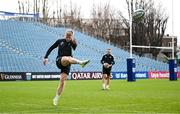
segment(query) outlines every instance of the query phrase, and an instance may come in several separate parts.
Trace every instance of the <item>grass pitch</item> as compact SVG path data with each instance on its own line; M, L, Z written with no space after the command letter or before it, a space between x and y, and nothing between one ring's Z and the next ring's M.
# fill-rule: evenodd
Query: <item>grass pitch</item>
M168 79L156 80L140 79L135 82L128 82L125 80L112 80L110 85L111 89L109 90L101 90L101 80L81 80L67 81L64 91L60 99L58 106L52 106L52 100L55 94L56 89L59 81L26 81L0 82L0 113L61 113L83 113L96 114L127 113L180 113L180 81L169 81Z

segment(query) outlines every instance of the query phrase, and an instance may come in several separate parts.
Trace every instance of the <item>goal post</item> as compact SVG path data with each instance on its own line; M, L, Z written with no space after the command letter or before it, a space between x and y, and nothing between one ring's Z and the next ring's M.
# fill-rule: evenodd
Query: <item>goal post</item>
M132 51L133 47L136 48L147 48L151 49L149 48L162 49L171 49L172 51L172 59L169 59L169 79L170 81L174 81L177 80L177 65L174 55L174 35L172 38L172 46L170 47L165 47L151 46L147 46L133 45L132 42L132 13L131 0L129 0L129 14L130 12L129 18L129 22L130 28L129 32L130 36L129 34L130 44L130 56L131 57L127 58L127 80L128 82L135 81L136 81L135 76L135 58L132 57ZM173 29L174 29L173 25L174 27L173 14L173 0L172 0L172 34L174 34L174 30Z

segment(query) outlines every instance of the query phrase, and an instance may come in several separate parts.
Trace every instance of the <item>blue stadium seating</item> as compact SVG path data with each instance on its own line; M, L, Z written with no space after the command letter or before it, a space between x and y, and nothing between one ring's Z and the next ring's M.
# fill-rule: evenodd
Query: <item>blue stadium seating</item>
M30 22L26 22L11 20L0 20L0 28L1 26L0 33L0 71L3 72L59 72L59 70L55 64L55 60L57 53L57 49L53 51L49 57L49 63L46 67L42 64L42 60L48 48L58 39L63 38L65 30L69 28L61 28L51 27L40 23ZM107 48L112 48L116 63L113 67L112 71L127 71L126 60L129 56L129 52L106 43L106 42L101 41L82 33L75 31L75 38L77 39L78 45L77 49L73 53L74 57L80 59L90 59L91 63L84 68L82 68L78 65L71 65L71 71L102 71L102 66L100 63L100 61ZM168 64L148 58L144 57L140 57L136 55L132 55L136 60L136 71L168 71ZM178 68L178 72L179 70L180 68Z

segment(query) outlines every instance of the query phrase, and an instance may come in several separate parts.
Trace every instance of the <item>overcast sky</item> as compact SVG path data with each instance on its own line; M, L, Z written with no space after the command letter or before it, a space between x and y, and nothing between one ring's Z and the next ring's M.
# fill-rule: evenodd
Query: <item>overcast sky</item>
M126 8L127 7L125 1L127 0L71 0L72 2L72 3L78 5L76 6L81 7L81 12L83 17L89 17L90 15L93 4L104 4L110 2L111 6L116 9L120 9L122 12L126 12L127 11ZM173 35L178 37L178 45L180 45L180 29L178 28L180 25L180 14L178 13L180 10L180 0L173 0L173 9L174 13L173 20L174 25L173 27L174 33ZM164 11L169 15L169 18L166 31L166 34L168 34L172 35L173 31L172 30L172 0L154 0L155 2L155 3L159 4L159 3L164 7ZM19 0L0 0L0 11L6 11L13 12L17 12L18 7L17 6L17 1ZM64 6L71 2L70 1L70 0L62 0L61 1L63 5ZM57 6L55 2L53 3L52 4L52 8ZM49 0L51 1L53 2L53 0ZM34 0L30 0L32 1Z

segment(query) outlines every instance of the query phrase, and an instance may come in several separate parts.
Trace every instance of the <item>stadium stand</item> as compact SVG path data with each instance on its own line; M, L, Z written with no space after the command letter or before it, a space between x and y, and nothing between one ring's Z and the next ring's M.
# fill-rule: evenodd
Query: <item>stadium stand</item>
M45 66L42 63L43 57L47 50L58 38L62 38L67 28L61 28L51 27L44 24L32 22L26 22L11 20L0 20L0 27L1 25L0 34L0 71L3 72L57 72L60 70L56 68L55 61L57 50L53 51L49 57L49 65ZM73 52L75 58L82 59L91 59L91 63L86 67L82 68L78 65L72 65L71 71L101 71L102 67L100 63L101 58L107 48L112 48L116 63L111 71L127 71L126 60L129 56L129 52L114 46L106 43L90 36L84 34L77 31L75 31L75 37L78 41L78 45L77 50ZM136 60L136 71L168 71L169 67L167 63L165 63L148 58L144 57L140 57L136 55L132 55Z

